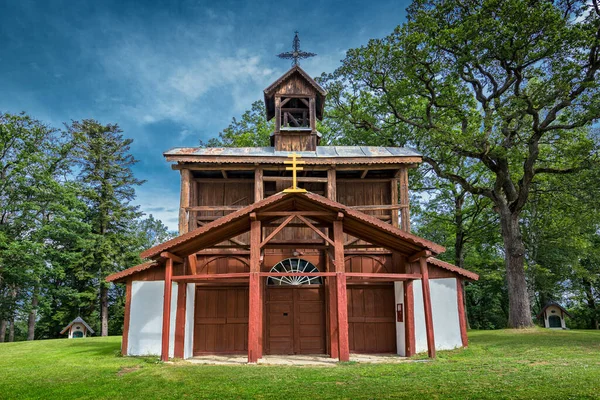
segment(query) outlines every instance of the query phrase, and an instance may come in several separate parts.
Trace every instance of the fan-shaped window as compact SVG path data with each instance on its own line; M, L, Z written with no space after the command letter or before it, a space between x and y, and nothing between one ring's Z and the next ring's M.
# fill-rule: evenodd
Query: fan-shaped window
M295 273L299 272L304 273L316 273L320 271L311 263L305 260L297 258L290 258L281 261L274 266L271 270L271 272L287 273ZM281 277L269 277L267 283L269 285L315 285L322 284L322 277L314 276L285 276Z

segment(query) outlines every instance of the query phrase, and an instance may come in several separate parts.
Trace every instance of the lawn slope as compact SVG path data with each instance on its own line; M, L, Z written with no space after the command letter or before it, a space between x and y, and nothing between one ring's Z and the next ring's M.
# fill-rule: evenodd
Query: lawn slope
M123 399L142 398L256 398L260 399L281 398L289 399L300 398L452 398L456 399L513 398L600 398L600 331L554 331L534 329L523 331L489 331L469 332L470 345L468 349L439 352L437 361L382 365L345 364L336 367L226 366L202 366L181 362L162 364L155 358L119 357L120 337L96 338L9 343L0 343L0 399L51 398Z

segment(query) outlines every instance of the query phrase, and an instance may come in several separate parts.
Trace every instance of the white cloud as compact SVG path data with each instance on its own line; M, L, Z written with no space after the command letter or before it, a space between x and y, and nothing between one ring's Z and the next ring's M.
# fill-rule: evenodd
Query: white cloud
M179 195L178 190L166 190L160 186L152 188L153 184L147 183L137 191L137 197L134 203L140 206L141 211L148 215L152 214L155 218L160 220L167 226L169 230L178 231L178 215ZM176 185L172 185L173 189L177 189Z
M114 40L105 48L90 50L101 64L106 74L115 84L128 90L128 96L118 107L123 115L140 124L146 124L169 119L188 127L201 128L208 126L208 119L214 116L213 102L229 99L228 108L221 111L233 115L247 109L252 101L258 98L265 83L275 78L274 71L257 55L246 49L236 49L228 43L233 26L222 22L215 29L178 27L177 31L167 32L157 41L140 32L130 31L118 31L115 35L122 40ZM211 96L221 97L216 99Z

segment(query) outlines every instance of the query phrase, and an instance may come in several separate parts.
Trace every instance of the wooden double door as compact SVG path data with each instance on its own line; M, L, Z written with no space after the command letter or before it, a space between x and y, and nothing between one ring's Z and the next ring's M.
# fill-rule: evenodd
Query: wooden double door
M396 327L395 296L393 284L383 284L381 285L351 285L347 286L348 308L348 324L349 348L352 353L396 353Z
M264 324L264 354L326 354L326 320L324 288L320 285L276 286L265 285ZM248 351L248 317L248 286L215 287L205 287L198 286L196 290L195 309L194 344L193 351L194 355L209 354L240 354ZM349 342L350 351L358 353L396 353L395 301L393 285L349 285L347 289L348 302Z
M248 352L248 329L249 291L247 286L213 287L206 287L196 286L193 355L212 354L231 354Z
M324 354L326 350L326 332L324 291L322 286L310 285L300 285L298 286L267 286L266 291L265 326L265 354Z

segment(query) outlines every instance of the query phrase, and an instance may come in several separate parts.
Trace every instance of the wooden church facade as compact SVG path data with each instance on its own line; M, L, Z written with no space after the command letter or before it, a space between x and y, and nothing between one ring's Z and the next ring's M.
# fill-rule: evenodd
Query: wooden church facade
M421 163L421 156L409 148L321 146L315 120L322 118L326 92L297 65L264 90L267 118L276 118L271 148L175 148L164 154L181 176L179 236L141 254L151 261L110 276L107 280L126 284L127 294L122 352L131 355L160 354L163 359L209 354L248 354L248 362L255 362L266 354L327 354L345 362L351 353L394 353L407 356L426 350L434 358L436 349L448 349L467 345L462 280L476 280L478 275L433 258L445 248L410 233L408 170ZM291 153L301 156L297 165L292 165Z

